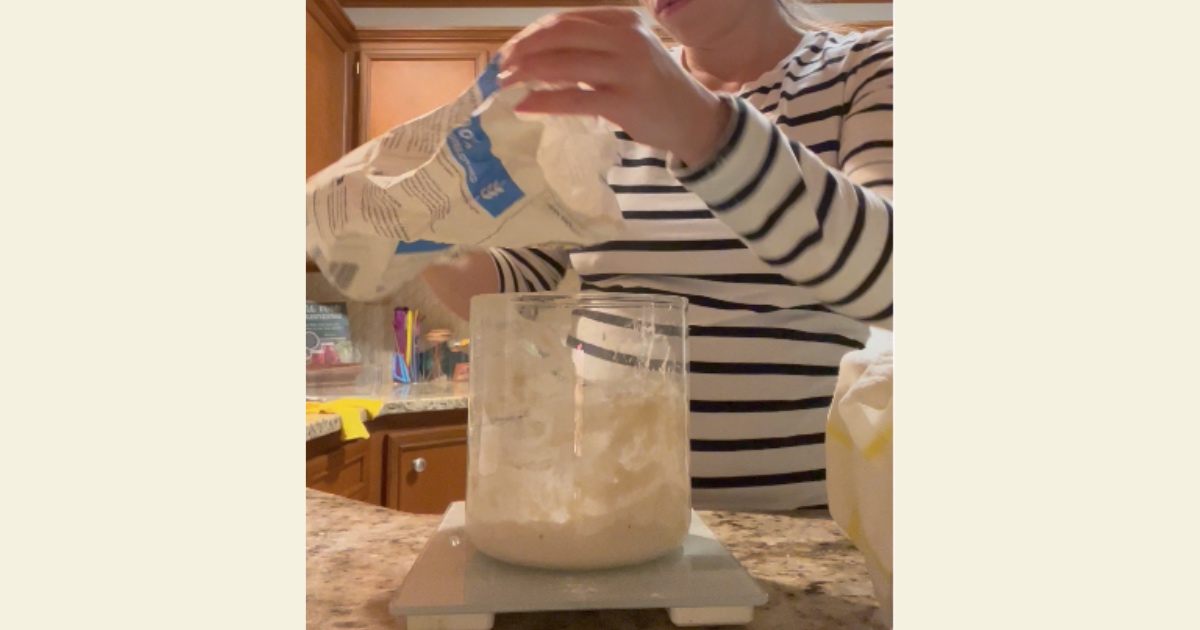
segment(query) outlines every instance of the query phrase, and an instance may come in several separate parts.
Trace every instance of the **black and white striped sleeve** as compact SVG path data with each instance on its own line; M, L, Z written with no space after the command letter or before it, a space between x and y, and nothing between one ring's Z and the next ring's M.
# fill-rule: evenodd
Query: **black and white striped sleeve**
M790 140L779 127L739 97L731 99L734 111L723 147L710 163L689 169L674 157L669 165L676 178L710 207L761 259L791 281L812 290L814 297L841 314L889 330L892 325L892 77L891 34L887 31L885 38L848 59L847 66L858 68L845 84L838 167L830 168L810 149Z
M488 250L497 267L500 293L529 292L545 292L554 290L561 281L570 265L569 252L563 249L539 248L492 248Z

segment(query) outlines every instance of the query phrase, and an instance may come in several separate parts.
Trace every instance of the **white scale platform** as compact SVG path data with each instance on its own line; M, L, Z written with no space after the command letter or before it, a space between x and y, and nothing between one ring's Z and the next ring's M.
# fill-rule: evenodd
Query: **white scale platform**
M581 572L553 571L528 568L497 561L476 550L464 533L465 511L462 501L450 505L439 528L415 561L389 608L393 615L406 617L408 630L491 630L497 613L618 609L667 609L672 622L678 626L721 625L744 625L752 622L754 607L766 604L767 596L693 510L690 529L680 549L656 560L626 568Z

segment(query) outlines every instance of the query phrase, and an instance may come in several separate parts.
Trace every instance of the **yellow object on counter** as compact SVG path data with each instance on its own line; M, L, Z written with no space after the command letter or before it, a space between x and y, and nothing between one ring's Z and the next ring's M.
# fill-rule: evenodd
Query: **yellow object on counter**
M880 607L879 615L887 627L892 628L893 563L892 540L892 517L893 353L889 348L881 351L860 351L847 354L843 358L826 428L826 456L828 500L831 514L857 548L863 553Z
M342 427L341 431L343 441L349 441L368 438L369 434L363 420L364 411L368 421L378 415L382 407L382 402L378 400L362 399L339 399L334 401L312 402L306 402L306 413L310 414L317 413L336 414L340 416Z

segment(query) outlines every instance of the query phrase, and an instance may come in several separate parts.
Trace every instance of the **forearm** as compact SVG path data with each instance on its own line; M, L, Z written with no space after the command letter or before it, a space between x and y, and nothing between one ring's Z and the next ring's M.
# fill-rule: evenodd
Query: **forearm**
M469 319L470 299L480 294L553 291L562 280L570 263L569 253L562 249L528 248L492 248L485 251L475 251L468 253L452 264L430 266L423 274L423 279L437 298L449 309L464 319Z
M702 199L764 262L798 285L811 288L815 297L837 312L880 327L891 327L891 256L892 208L888 200L827 165L805 148L787 140L773 124L743 101L737 100L731 135L714 160L692 171L677 162L671 166L679 180Z
M422 274L422 279L441 303L461 318L470 320L470 301L475 295L497 293L499 289L499 280L495 263L489 253L482 251L471 251L453 263L429 266Z

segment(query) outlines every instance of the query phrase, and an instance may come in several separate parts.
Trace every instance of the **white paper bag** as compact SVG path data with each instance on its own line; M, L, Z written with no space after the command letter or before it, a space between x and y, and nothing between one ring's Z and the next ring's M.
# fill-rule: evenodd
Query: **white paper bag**
M623 223L616 199L606 182L607 172L617 159L614 129L598 118L518 115L512 109L529 91L524 85L498 89L496 61L456 101L391 130L361 146L309 179L307 187L307 253L338 290L355 301L375 301L386 297L430 263L466 248L568 245L586 245L616 238Z

